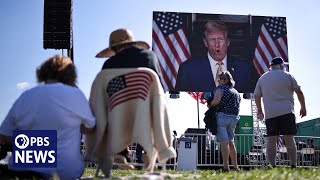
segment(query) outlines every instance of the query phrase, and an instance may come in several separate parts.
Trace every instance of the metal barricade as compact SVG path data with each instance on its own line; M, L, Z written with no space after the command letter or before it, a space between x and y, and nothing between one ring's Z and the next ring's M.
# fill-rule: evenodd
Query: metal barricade
M239 167L246 168L260 168L264 169L267 164L266 155L266 137L261 135L243 134L235 134L235 144L237 151L237 160ZM186 133L181 136L191 138L197 140L197 168L201 169L206 168L212 168L217 167L219 168L223 166L220 144L213 135L206 133L202 134L196 133ZM298 167L313 167L320 168L320 137L304 136L295 136L296 145L297 149L297 163ZM284 142L283 147L279 146L277 150L276 161L276 166L289 166L290 162L287 153L287 149ZM177 158L172 158L174 159L169 159L166 163L166 167L170 169L177 169ZM133 165L139 164L135 162L136 158L134 145L129 148L130 150L130 156L132 160ZM174 137L173 142L173 146L176 150L178 157L179 155L178 149L179 145L179 138ZM307 139L311 139L309 138L313 139L313 146L307 144ZM88 162L88 167L95 168L94 164ZM85 153L85 151L82 147L82 153Z

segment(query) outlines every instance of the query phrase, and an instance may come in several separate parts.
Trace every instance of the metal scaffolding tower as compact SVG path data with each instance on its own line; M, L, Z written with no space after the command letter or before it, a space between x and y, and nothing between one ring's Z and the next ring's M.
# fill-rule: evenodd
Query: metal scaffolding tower
M251 93L251 108L253 119L253 126L254 140L254 144L257 145L261 145L265 143L261 143L264 141L264 136L266 133L266 129L261 127L260 128L260 123L258 118L257 115L258 112L255 100L253 95Z

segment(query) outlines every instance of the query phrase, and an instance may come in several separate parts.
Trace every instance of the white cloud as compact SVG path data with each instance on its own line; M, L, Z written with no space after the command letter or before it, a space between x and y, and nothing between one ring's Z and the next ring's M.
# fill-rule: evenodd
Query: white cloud
M21 83L17 83L17 85L16 85L18 89L24 90L25 89L29 87L31 85L27 82L19 82Z

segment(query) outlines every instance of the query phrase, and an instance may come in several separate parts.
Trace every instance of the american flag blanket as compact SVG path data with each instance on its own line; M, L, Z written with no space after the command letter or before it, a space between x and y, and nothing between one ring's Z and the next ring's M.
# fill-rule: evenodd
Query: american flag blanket
M177 157L172 145L171 133L167 108L167 102L164 91L162 87L158 76L153 70L146 68L123 68L121 69L104 69L97 75L92 85L89 102L92 110L96 118L96 128L93 134L86 135L85 143L86 155L86 160L97 161L109 161L107 156L112 156L124 149L133 142L137 142L143 147L150 159L158 159L161 163L170 158Z

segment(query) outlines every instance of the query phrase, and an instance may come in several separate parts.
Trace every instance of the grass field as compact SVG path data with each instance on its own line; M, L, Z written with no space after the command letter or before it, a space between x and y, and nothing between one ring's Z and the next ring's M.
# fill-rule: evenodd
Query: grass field
M223 180L227 179L238 180L246 179L255 180L320 180L320 169L314 168L316 169L306 169L298 168L294 169L288 168L273 168L275 169L263 170L259 169L249 170L233 171L226 173L224 173L219 170L207 170L185 171L177 171L173 170L161 171L156 171L161 174L168 175L166 179L175 179L179 180L186 179L195 179L212 180L216 179ZM146 171L140 170L130 170L132 171L124 170L112 170L112 176L117 179L142 179L141 175L146 173ZM95 172L95 169L86 169L83 177L93 176ZM98 179L97 177L92 179Z

